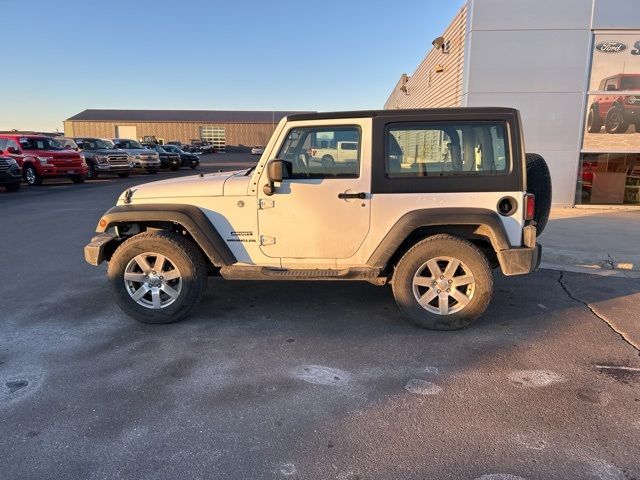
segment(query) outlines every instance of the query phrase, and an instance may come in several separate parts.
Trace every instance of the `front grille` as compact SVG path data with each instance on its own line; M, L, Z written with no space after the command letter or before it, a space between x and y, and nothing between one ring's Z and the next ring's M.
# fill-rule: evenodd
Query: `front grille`
M126 165L130 162L128 156L124 155L111 155L107 157L108 159L108 163L111 165Z
M3 172L9 169L9 163L6 159L0 158L0 171L4 171Z

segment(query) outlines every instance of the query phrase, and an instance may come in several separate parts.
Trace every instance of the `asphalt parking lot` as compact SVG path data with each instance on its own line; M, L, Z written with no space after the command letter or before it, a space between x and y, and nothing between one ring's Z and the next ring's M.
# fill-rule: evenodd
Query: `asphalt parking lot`
M0 479L85 479L388 479L640 479L640 360L638 348L615 329L618 322L640 316L640 281L544 270L525 277L496 277L496 295L484 319L467 330L437 333L412 327L397 311L390 288L347 282L228 282L211 278L206 299L185 322L163 326L141 325L122 314L109 296L104 270L86 265L82 252L100 215L114 203L118 194L132 184L194 173L187 171L100 179L77 186L64 180L0 195L2 222L0 229ZM228 170L252 165L257 158L236 153L203 157L203 171Z

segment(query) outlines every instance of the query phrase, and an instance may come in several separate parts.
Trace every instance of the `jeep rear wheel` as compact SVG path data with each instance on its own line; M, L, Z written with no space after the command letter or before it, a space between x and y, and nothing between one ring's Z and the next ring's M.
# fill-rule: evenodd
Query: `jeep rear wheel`
M605 119L605 128L608 133L617 134L626 132L629 126L629 125L624 119L623 109L619 107L611 107L607 113Z
M393 292L400 310L414 323L422 327L437 330L453 330L466 327L481 316L486 309L491 298L493 289L493 281L489 264L483 253L473 244L463 239L450 235L443 234L430 237L415 244L401 259L396 267L393 278Z
M141 322L159 324L176 322L186 317L203 296L206 289L207 279L207 268L202 254L191 241L173 232L162 231L150 233L141 233L125 241L114 253L109 263L107 272L112 293L120 308L128 315Z
M599 133L603 125L603 123L600 117L599 112L595 107L591 107L588 114L587 125L587 129L589 133Z
M24 168L24 178L27 183L31 186L38 186L42 184L42 177L39 175L34 166L29 165Z

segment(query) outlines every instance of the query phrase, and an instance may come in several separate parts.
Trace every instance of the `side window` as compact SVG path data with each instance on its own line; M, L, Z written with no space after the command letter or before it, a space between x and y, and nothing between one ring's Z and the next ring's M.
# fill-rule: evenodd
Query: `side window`
M484 123L477 123L406 124L400 123L387 125L385 136L385 170L387 177L429 177L456 175L497 175L509 173L510 164L505 125L501 123Z
M293 166L291 178L295 179L314 178L358 178L360 170L361 140L360 128L355 126L339 127L315 127L295 128L290 131L279 153L278 158L291 162Z
M11 147L15 148L18 151L20 151L20 149L18 145L15 141L11 139L7 139L6 149L7 149Z

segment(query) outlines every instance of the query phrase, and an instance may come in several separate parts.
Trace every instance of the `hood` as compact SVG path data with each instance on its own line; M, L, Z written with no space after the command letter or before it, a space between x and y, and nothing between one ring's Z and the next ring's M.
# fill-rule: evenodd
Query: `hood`
M155 150L143 149L126 149L122 148L124 149L119 149L120 151L124 151L132 155L158 155L158 152L154 151Z
M76 151L72 150L23 150L25 156L30 156L34 157L39 156L55 158L80 158L80 153Z
M120 149L97 149L93 150L89 149L85 149L80 151L83 152L100 155L121 155L127 151Z
M176 178L148 183L131 187L131 202L135 204L137 200L185 197L222 196L224 192L224 184L231 177L244 175L246 170L225 172ZM119 197L118 204L122 204L127 190ZM250 177L246 177L248 182Z

